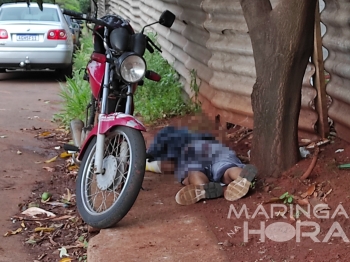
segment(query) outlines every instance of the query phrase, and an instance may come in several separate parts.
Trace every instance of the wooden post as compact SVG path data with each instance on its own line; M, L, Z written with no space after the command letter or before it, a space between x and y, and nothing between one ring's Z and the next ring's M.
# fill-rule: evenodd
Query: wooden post
M314 34L314 49L312 58L312 62L314 63L316 70L313 80L314 85L317 91L317 95L315 103L316 109L318 113L319 118L317 123L319 135L323 138L326 138L329 132L328 117L327 103L326 90L325 77L323 56L322 45L322 41L320 25L320 19L319 0L316 7L315 21Z

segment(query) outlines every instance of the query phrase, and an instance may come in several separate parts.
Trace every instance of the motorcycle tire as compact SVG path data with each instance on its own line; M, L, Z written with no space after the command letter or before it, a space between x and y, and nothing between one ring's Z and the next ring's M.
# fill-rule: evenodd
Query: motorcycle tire
M128 212L131 208L136 200L142 185L145 171L146 157L146 148L144 139L140 131L124 126L120 126L115 128L106 135L105 140L103 167L106 172L102 175L97 175L93 174L94 161L96 142L96 137L92 139L85 152L79 170L76 185L76 202L79 213L84 221L89 225L95 228L101 229L111 227L118 223ZM113 198L111 206L107 208L106 203L95 205L94 201L98 202L107 201L107 198ZM129 151L125 150L127 142ZM117 145L124 148L118 150ZM129 156L125 156L125 152L129 152ZM120 188L120 193L115 194ZM96 190L101 190L100 194ZM125 171L127 165L127 174Z

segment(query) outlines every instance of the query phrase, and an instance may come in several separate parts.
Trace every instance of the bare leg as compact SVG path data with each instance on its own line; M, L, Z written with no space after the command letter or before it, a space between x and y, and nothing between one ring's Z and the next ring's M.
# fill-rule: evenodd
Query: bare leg
M191 184L196 185L200 185L209 183L209 180L205 174L199 171L192 171L188 173L188 177L185 178L182 183L186 186Z
M185 185L176 195L175 198L176 202L181 205L188 205L193 204L197 202L202 199L207 199L216 198L222 196L223 192L222 186L218 183L210 182L208 178L204 173L197 171L192 171L188 173L188 177L185 178L182 183Z
M234 201L246 195L250 187L252 181L255 177L257 173L257 170L255 166L248 164L243 169L241 168L235 167L227 169L222 179L222 182L228 185L226 190L224 194L225 199L230 201Z
M221 181L225 184L227 185L231 183L231 182L235 180L239 177L242 170L242 168L238 167L232 167L228 169L227 169L224 174Z

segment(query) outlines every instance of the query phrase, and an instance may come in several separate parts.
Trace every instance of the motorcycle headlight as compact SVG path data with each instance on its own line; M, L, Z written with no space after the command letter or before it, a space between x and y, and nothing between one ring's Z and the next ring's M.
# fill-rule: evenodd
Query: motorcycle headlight
M133 53L124 53L119 59L119 73L123 80L129 83L136 83L140 81L144 77L146 70L146 64L143 58Z

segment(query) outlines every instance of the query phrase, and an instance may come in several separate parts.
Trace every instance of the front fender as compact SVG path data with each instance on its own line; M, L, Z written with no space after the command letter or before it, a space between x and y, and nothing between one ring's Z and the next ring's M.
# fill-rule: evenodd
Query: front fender
M111 113L113 114L105 115L101 115L99 119L99 126L100 124L99 132L100 134L104 134L108 132L112 127L117 126L125 126L142 131L146 131L146 129L144 125L138 120L134 117L134 116L122 113Z
M86 149L93 137L97 136L98 132L100 134L105 134L111 129L114 127L119 126L125 126L138 130L142 131L146 131L146 129L144 125L138 120L133 116L122 113L112 113L114 114L104 115L100 115L99 128L96 124L93 128L89 133L88 137L85 140L80 150L79 157L77 159L82 160L84 154Z

